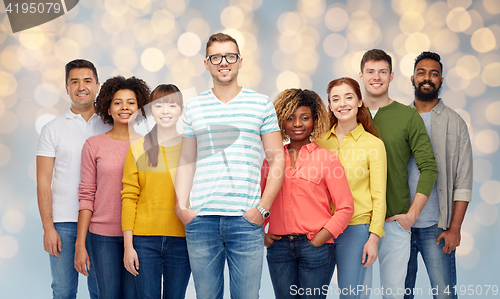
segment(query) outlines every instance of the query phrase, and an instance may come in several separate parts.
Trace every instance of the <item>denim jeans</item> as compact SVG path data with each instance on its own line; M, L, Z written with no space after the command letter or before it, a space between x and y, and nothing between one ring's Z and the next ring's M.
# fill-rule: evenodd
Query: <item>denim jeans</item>
M75 249L75 245L77 233L77 222L58 222L53 224L61 239L62 245L62 251L59 252L59 257L49 255L52 279L52 283L51 285L54 299L76 298L78 286L78 280L79 274L74 267ZM89 276L87 280L90 298L97 299L98 295L97 281L95 275L94 269L92 266L89 271Z
M155 236L133 236L133 243L139 259L139 275L135 276L136 285L139 298L144 299L154 298L175 299L184 299L191 272L190 267L185 237ZM163 297L161 296L162 284L162 275L163 277Z
M338 286L341 292L338 298L347 299L359 299L362 292L358 292L358 285L364 285L364 282L366 270L363 266L362 262L362 258L364 246L370 235L369 228L369 224L360 224L358 225L348 225L346 229L335 240L334 246L335 250L335 256L337 267Z
M134 276L125 269L123 261L124 253L124 246L123 237L115 237L105 236L89 233L89 239L91 247L91 255L94 261L90 267L94 266L99 289L99 297L107 299L133 299L138 298L137 293Z
M410 252L411 231L403 229L397 221L393 221L391 222L385 222L384 227L385 234L379 241L380 284L384 288L383 299L390 299L403 298L405 291L405 281L407 268Z
M408 263L408 267L405 286L413 291L417 275L418 255L419 251L422 256L429 278L432 289L437 290L437 295L433 295L433 299L443 299L448 298L453 299L457 298L452 287L456 286L456 273L455 250L449 254L443 253L443 248L445 244L445 240L441 239L440 244L436 245L437 238L444 230L437 227L437 224L430 227L424 228L412 228L410 258ZM404 299L414 299L414 294L405 295Z
M264 243L264 233L263 226L252 223L243 216L211 216L197 216L185 225L186 237L190 263L198 299L223 299L224 277L223 273L226 259L228 264L230 280L230 290L231 298L244 299L258 299L262 270Z
M333 274L334 264L334 254L333 243L326 243L320 247L316 247L310 243L309 239L304 235L285 235L279 240L275 240L267 250L267 261L276 299L293 298L325 298L328 293L328 287Z

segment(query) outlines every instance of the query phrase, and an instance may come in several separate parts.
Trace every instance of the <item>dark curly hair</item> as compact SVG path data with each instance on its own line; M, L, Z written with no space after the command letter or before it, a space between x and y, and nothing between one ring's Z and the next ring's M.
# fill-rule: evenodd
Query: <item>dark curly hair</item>
M277 114L278 123L281 129L282 141L288 141L289 139L285 132L285 123L298 107L305 106L311 108L312 117L314 122L313 127L313 132L311 136L311 141L316 141L329 129L328 124L328 117L326 108L322 100L318 94L313 91L305 89L297 89L288 89L280 93L274 102L275 109Z
M135 77L131 77L126 79L122 76L117 76L108 79L104 82L96 99L95 107L96 114L101 117L101 118L105 124L113 124L113 117L107 113L111 105L115 93L120 90L130 90L134 92L136 97L138 107L142 112L144 119L146 116L143 109L140 109L147 104L149 100L150 90L146 82L141 79ZM137 120L142 119L138 117Z
M425 59L430 59L435 61L438 62L441 68L441 74L443 71L443 66L440 60L442 60L441 59L440 55L434 52L426 51L424 51L416 57L414 64L414 71L416 68L417 64L421 61Z

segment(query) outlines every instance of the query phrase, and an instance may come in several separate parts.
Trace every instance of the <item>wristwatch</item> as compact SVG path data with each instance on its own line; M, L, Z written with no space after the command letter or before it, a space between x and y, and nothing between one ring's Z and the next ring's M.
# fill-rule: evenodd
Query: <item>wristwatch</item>
M256 206L258 207L256 207L261 214L264 219L268 218L270 216L270 212L265 209L259 205Z

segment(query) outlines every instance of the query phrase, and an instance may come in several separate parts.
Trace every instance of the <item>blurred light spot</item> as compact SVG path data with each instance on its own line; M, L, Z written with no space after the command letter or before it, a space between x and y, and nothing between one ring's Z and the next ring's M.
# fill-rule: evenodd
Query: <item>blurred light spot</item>
M262 76L262 72L261 70L256 63L250 63L252 64L247 64L238 77L238 83L243 86L249 86L249 88L253 89L258 87L258 85L261 80Z
M483 53L493 50L496 46L496 42L495 37L492 31L488 28L482 28L474 32L471 38L471 44L474 49L478 52Z
M302 40L302 36L300 35L281 35L278 42L281 50L282 50L288 53L295 53L301 50L303 42Z
M186 1L182 0L177 0L175 1L162 1L162 5L164 5L166 9L167 10L171 12L175 17L178 17L182 15L186 9Z
M462 32L468 29L472 23L472 20L469 14L464 8L460 7L458 7L449 12L446 18L446 23L449 29L455 32Z
M462 247L463 242L461 242L461 244L457 249L457 263L462 267L469 270L474 269L477 265L478 264L481 257L481 252L475 247L472 248L467 255L468 256L459 256L458 253L459 248Z
M449 13L450 9L446 2L442 1L438 1L433 3L425 13L426 13L426 20L432 24L440 27L445 25L446 24L446 20L443 16L447 15Z
M319 44L322 39L323 41L323 36L321 35L320 34L316 28L308 26L309 27L306 27L302 30L301 35L304 42L302 46L307 47L313 49ZM307 44L307 43L311 43L312 44Z
M339 7L335 7L328 10L325 15L325 24L328 29L332 31L337 32L344 30L347 26L348 25L349 17L348 13L343 9Z
M480 13L475 10L470 10L468 12L471 18L471 26L466 30L463 32L469 35L471 35L477 30L483 27L484 27L484 23L483 18Z
M415 53L411 53L406 55L401 59L399 68L402 74L407 77L410 78L413 74L413 67L415 59L418 54ZM411 84L410 80L407 84ZM394 66L393 64L393 68L394 70Z
M242 32L237 29L233 28L225 28L222 32L231 36L235 39L236 39L240 48L240 51L245 48L246 41L245 37Z
M92 32L91 31L87 26L80 24L71 24L73 25L69 25L69 29L67 30L66 37L73 40L82 48L86 47L92 44L93 38Z
M129 48L124 47L122 48L118 48L115 52L113 56L113 60L114 64L119 70L124 71L130 71L134 69L137 65L138 61L137 55L134 50L133 50Z
M444 99L446 105L453 109L462 109L464 108L466 104L466 100L465 96L463 92L456 91L449 89L442 93L441 98Z
M474 181L479 182L485 182L489 180L491 178L493 170L493 167L491 162L485 159L474 159L473 164L473 173ZM500 189L500 188L496 190L497 194Z
M459 58L459 59L456 64L456 71L459 76L465 79L472 79L479 75L481 70L480 62L479 61L475 56L471 55L466 55Z
M37 49L41 47L45 42L46 41L45 34L39 27L33 27L33 28L19 32L19 40L22 45L27 48L32 49Z
M18 250L18 244L17 240L13 237L8 235L3 235L5 236L0 236L0 257L6 259L12 258L13 257L17 254Z
M165 64L165 59L163 54L159 49L155 48L148 48L142 53L141 58L141 63L143 67L147 70L151 72L156 72L163 68Z
M175 19L171 12L170 12L166 10L159 10L154 13L151 18L151 24L153 28L157 32L161 34L165 34L171 31L175 28Z
M133 27L133 31L136 38L140 43L144 45L153 42L157 39L157 32L152 26L151 22L147 20L143 19L136 22L135 23Z
M0 97L5 97L10 95L14 93L17 88L17 82L15 77L11 74L6 72L0 71Z
M300 80L299 76L295 73L290 71L286 71L279 74L276 80L276 83L277 89L281 91L290 88L300 88Z
M442 55L451 53L457 50L460 42L457 34L447 29L443 29L437 32L432 35L430 35L432 44L436 49L436 51Z
M465 121L469 128L469 134L473 135L472 134L472 132L470 130L471 119L470 114L466 111L462 109L455 109L455 113L456 111L462 118ZM471 137L472 139L472 136Z
M282 72L283 71L291 70L293 66L294 60L294 55L291 53L285 52L284 50L280 49L276 51L275 51L272 58L272 63L275 69Z
M485 202L478 203L475 207L473 212L475 220L482 225L487 226L493 225L496 221L498 216L498 209L496 205L492 205Z
M487 203L493 205L500 203L500 192L499 194L500 186L500 182L495 180L490 180L482 184L480 190L480 194L483 200Z
M104 2L104 6L107 12L108 13L113 16L122 16L129 10L128 1L116 0L105 0Z
M358 74L360 70L360 62L365 52L366 51L361 51L357 52L349 52L344 58L343 64L346 71L346 72L354 74Z
M372 20L370 16L367 12L361 11L357 11L351 15L348 27L349 28L348 39L353 44L359 45L363 48L371 48L379 44L382 35L380 28L376 22Z
M62 38L57 41L57 42L54 47L54 53L58 60L65 63L74 59L80 57L80 47L74 40L66 38Z
M22 65L24 67L31 70L35 71L37 68L36 68L44 57L42 50L36 49L19 48L18 52L17 53L17 59Z
M135 9L128 10L131 11L134 15L139 16L143 16L150 13L151 9L151 1L149 0L127 0L128 4Z
M394 38L392 43L395 53L399 55L399 56L403 56L407 54L406 47L406 42L409 35L404 33L400 33L402 34L399 34Z
M35 159L28 165L27 172L27 173L30 178L33 182L36 182L36 159Z
M404 14L401 18L399 22L399 26L402 32L409 34L410 34L421 31L425 25L425 21L421 14L417 12L412 11Z
M4 50L0 52L0 62L4 69L10 71L10 73L15 73L20 70L21 66L22 67L21 63L17 58L17 53L19 48L16 46L12 46L12 45L4 48Z
M240 28L243 24L245 20L245 16L241 9L235 6L228 6L222 11L220 17L221 23L224 27L229 28Z
M469 233L465 231L462 231L461 236L460 244L461 245L456 248L456 255L459 256L467 256L471 252L474 247L474 236Z
M25 219L24 215L20 212L16 210L11 210L6 212L2 218L2 224L5 230L10 233L17 233L21 231L24 227L25 223Z
M249 32L245 32L244 35L244 52L247 54L245 55L252 54L258 51L258 44L257 37L253 34Z
M0 144L0 167L2 167L8 163L10 161L11 157L11 152L9 148L5 145L1 143Z
M280 15L277 22L278 28L281 33L287 35L291 35L300 33L300 32L306 24L306 21L304 15L297 12L287 12Z
M128 23L123 16L113 16L107 13L104 13L101 19L101 29L103 29L106 33L114 35L119 33L124 30Z
M56 116L52 114L44 114L42 115L36 119L35 124L35 128L38 134L40 134L43 127L46 124L56 118Z
M431 43L429 38L426 34L419 32L411 34L410 34L406 40L405 44L405 48L408 53L421 53L422 51L426 51L430 49L430 47Z
M449 7L453 9L456 8L460 7L465 9L469 7L472 3L472 0L447 0Z
M180 54L178 49L177 48L173 48L171 49L165 53L165 62L167 66L172 64L179 58Z
M190 20L186 27L186 31L195 33L199 36L201 40L203 40L208 39L210 32L210 27L208 23L204 20L200 18L197 18Z
M497 132L493 130L487 129L485 130L479 131L476 135L475 133L474 143L477 149L482 152L488 154L490 154L498 150L499 144L499 137Z
M493 87L497 87L500 86L500 64L499 62L495 62L490 64L489 64L485 67L484 68L482 74L482 79L486 85Z
M4 103L2 99L0 97L0 117L1 117L6 108Z
M297 70L306 74L313 74L316 69L319 62L319 58L317 53L313 50L308 50L304 49L300 51L295 55L294 63Z
M398 88L404 95L408 95L411 96L410 100L412 101L414 97L414 88L410 80L407 76L396 76L393 84L396 83Z
M491 14L499 14L500 12L500 2L497 0L483 0L483 5L486 10Z
M426 0L393 0L392 3L393 10L400 15L403 15L408 12L416 12L421 13L425 11L427 5Z
M496 125L500 125L500 101L496 101L488 105L487 109L485 110L486 118L491 124Z
M188 57L196 55L200 50L201 46L201 41L199 37L195 33L189 32L187 32L182 34L179 38L177 42L177 46L179 50L180 53Z
M39 212L37 197L35 196L31 198L28 204L28 214L32 217L39 220L41 219Z
M34 95L36 102L42 106L46 107L50 107L55 105L59 100L59 93L60 93L58 88L52 84L48 83L44 83L39 85L35 88Z
M468 87L470 83L470 79L467 79L460 76L457 72L456 68L452 68L447 74L445 79L444 81L447 86L453 90L458 91L464 90L464 89Z
M478 76L471 80L471 82L468 87L464 89L465 94L469 97L477 97L484 94L486 91L487 87L484 82L483 82L481 77Z
M336 33L335 33L328 35L324 40L323 45L323 49L326 54L331 57L341 57L346 52L348 44L347 41L343 35Z
M325 10L326 6L326 4L324 0L300 0L298 3L298 9L303 12L306 16L312 18L316 18L322 15Z

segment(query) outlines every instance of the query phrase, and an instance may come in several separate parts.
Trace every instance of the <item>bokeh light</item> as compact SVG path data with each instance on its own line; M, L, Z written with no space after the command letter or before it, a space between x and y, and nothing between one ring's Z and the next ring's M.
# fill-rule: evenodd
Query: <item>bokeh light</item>
M166 10L161 10L154 12L151 18L151 24L154 30L161 34L165 34L169 32L175 28L175 18L172 13Z
M425 21L423 17L420 13L413 11L412 11L405 13L401 18L399 24L401 31L405 33L410 34L421 31L424 27Z
M473 236L469 233L465 231L462 231L461 236L460 246L457 247L456 251L456 255L459 256L468 256L474 247L474 240Z
M4 111L1 118L0 116L0 133L7 134L12 132L17 128L18 124L18 118L16 114L9 110L4 110Z
M22 66L21 62L17 59L17 54L19 50L17 46L7 46L0 54L0 65L6 70L11 72L9 73L14 73L18 72L21 68Z
M138 62L138 58L136 53L134 50L127 47L123 47L116 49L116 50L113 56L113 60L114 64L118 70L123 71L131 71L137 66Z
M9 259L13 257L17 254L19 246L17 240L13 237L9 235L4 235L0 236L0 258Z
M460 42L459 38L457 34L447 29L443 29L436 32L430 36L432 45L436 48L436 51L442 55L451 53L455 51L458 47Z
M335 33L329 35L324 39L323 44L323 49L326 54L331 57L341 57L346 52L348 45L347 41L343 35Z
M489 181L491 177L493 172L493 167L491 162L485 159L474 159L473 164L473 175L474 181L479 182L484 182ZM498 192L498 188L495 192L499 193Z
M3 215L2 219L2 223L4 230L12 234L20 232L24 227L25 223L25 219L24 214L16 210L9 210Z
M496 0L483 0L482 2L483 4L485 9L491 14L499 14L500 12L500 2Z
M488 154L490 154L498 150L499 144L499 137L497 132L493 130L488 129L477 132L475 135L474 142L474 143L477 149L482 152Z
M495 180L485 181L481 186L480 191L481 198L487 203L493 205L500 203L500 192L499 194L500 186L500 182Z
M295 73L290 71L285 71L281 73L277 77L276 81L276 85L278 90L284 90L290 88L299 88L301 87L300 82L301 84L299 76Z
M188 57L196 55L200 50L201 48L201 41L199 37L195 33L189 32L187 32L182 34L179 38L177 42L178 49L180 53Z
M11 152L9 148L5 145L1 143L0 144L0 167L2 167L8 163L10 161L11 157ZM0 116L1 118L1 113Z
M481 71L481 66L479 61L475 56L471 55L464 55L457 61L456 66L456 71L459 76L465 79L472 79L479 75Z
M482 76L483 81L489 86L493 87L497 87L500 86L500 64L499 62L495 62L490 64L489 64L483 69Z
M245 16L242 10L239 8L235 6L228 6L222 11L220 17L221 23L224 27L229 28L239 28L244 24L245 20Z
M475 247L473 247L467 256L459 256L457 252L457 261L458 265L468 270L471 270L475 268L478 264L481 258L481 252ZM462 245L456 249L458 251L459 249Z
M449 12L446 18L446 23L449 29L455 32L462 32L466 30L471 26L472 22L472 20L470 14L465 9L461 7L458 7Z
M448 72L445 77L444 83L451 89L455 91L461 91L468 87L470 83L471 79L461 77L456 68L451 68Z
M41 105L41 106L48 107L54 106L59 100L59 93L60 93L58 88L52 84L46 83L44 83L37 86L34 93L34 97L37 103Z
M325 17L325 24L328 29L335 32L339 32L343 30L347 27L349 19L349 16L347 12L343 9L339 7L333 7L326 12Z
M490 226L494 224L496 222L498 215L498 209L496 205L494 205L484 202L483 202L476 205L473 211L473 214L476 221L482 225L486 226Z
M445 104L453 109L462 109L465 107L466 103L466 98L463 92L456 91L449 89L444 91L441 95L442 99L444 100Z
M429 38L426 34L419 32L417 32L409 35L405 42L405 49L407 53L420 53L423 51L429 50L431 45L431 42Z
M141 58L141 63L143 67L147 70L151 72L156 72L163 68L165 64L165 60L164 55L159 49L155 48L148 48L142 53Z
M492 50L496 47L496 42L495 37L492 31L488 28L482 28L477 30L473 33L473 34L471 38L471 44L474 49L478 52L483 53L488 52Z
M491 124L496 125L500 125L500 101L496 101L488 105L487 109L485 110L486 118Z
M312 18L316 18L321 16L325 10L326 6L326 4L325 0L299 0L297 5L299 10L304 13L307 17Z

